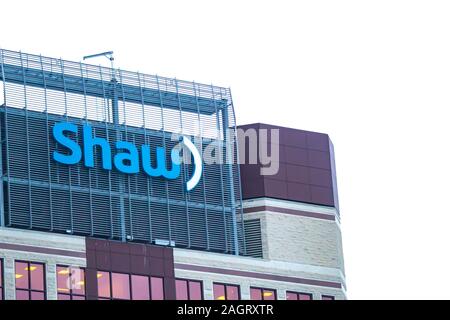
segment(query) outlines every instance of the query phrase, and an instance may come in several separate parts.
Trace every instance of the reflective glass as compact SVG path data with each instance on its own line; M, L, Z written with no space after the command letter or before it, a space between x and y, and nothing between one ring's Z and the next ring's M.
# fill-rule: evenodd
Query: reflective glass
M78 268L71 268L71 277L71 285L72 293L74 294L81 295L85 295L85 274L84 269Z
M37 292L31 291L31 300L45 300L45 294L42 292Z
M66 294L58 294L58 300L70 300L70 295Z
M29 291L25 290L16 290L16 300L29 300Z
M154 300L164 300L164 291L163 280L162 278L152 277L151 278L151 299Z
M187 281L185 280L176 280L176 300L188 300L188 294Z
M312 300L312 298L310 294L300 293L298 295L298 299L301 300Z
M132 286L132 299L135 300L150 300L149 280L147 276L143 276L133 275L131 276Z
M111 297L110 286L110 276L109 272L103 272L99 271L98 273L97 271L98 292L99 297L104 297L109 298Z
M16 288L21 289L29 289L28 267L28 263L19 262L15 262L15 272L16 284Z
M202 300L202 289L201 282L197 281L189 281L190 300Z
M227 295L226 296L227 300L239 300L239 287L237 286L231 285L227 285L226 287L226 291Z
M261 289L253 288L251 288L250 291L251 300L262 300Z
M4 286L3 285L3 263L1 259L0 260L0 287Z
M69 279L70 271L68 267L65 267L57 266L57 289L58 293L70 293L70 286Z
M225 286L221 284L214 284L213 286L214 300L225 300Z
M266 300L276 300L276 292L274 290L264 289L263 292L263 299Z
M122 299L129 300L130 298L130 278L128 274L112 273L112 295L114 299Z
M42 264L37 264L31 263L29 269L29 270L31 277L31 289L34 290L39 290L43 291L44 289L44 265ZM32 297L32 300L42 300L40 299L33 299Z

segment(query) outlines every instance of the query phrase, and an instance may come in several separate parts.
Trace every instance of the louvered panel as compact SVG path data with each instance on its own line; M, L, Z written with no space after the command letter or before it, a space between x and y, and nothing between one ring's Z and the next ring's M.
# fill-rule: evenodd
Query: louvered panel
M0 107L0 116L4 170L4 205L7 226L53 231L103 238L153 243L157 240L174 241L176 246L230 253L242 252L245 236L242 221L237 219L241 212L240 184L237 161L237 149L234 136L226 135L226 130L236 128L230 93L228 89L184 81L105 68L4 50L0 50L0 79L4 85L6 105ZM107 140L112 148L112 158L116 153L114 147L117 140L129 141L137 146L141 155L140 146L147 143L153 152L156 147L166 147L166 159L170 159L170 149L179 143L178 138L180 134L191 136L194 143L206 151L213 142L224 161L229 157L235 160L232 164L205 164L199 184L187 193L185 183L193 174L193 164L183 164L179 178L170 181L162 178L149 177L141 170L138 174L126 175L115 170L103 170L101 148L94 147L94 168L86 168L82 161L75 165L64 165L52 160L53 151L68 155L70 151L57 143L52 136L53 125L65 120L78 126L78 134L66 132L65 135L82 146L82 125L88 123L93 129L93 136Z
M258 258L263 258L263 253L261 233L261 226L260 219L253 219L244 221L245 231L245 235L246 243L245 241L246 249L246 255Z

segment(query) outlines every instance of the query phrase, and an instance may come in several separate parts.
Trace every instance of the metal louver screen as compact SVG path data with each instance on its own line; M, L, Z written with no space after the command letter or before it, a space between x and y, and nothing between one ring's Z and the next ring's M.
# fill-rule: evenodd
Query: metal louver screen
M246 255L257 258L263 258L263 253L261 233L261 226L260 219L253 219L244 221L245 237Z
M183 165L180 177L174 180L152 178L143 173L130 175L102 169L100 152L96 148L94 154L95 168L86 168L82 162L69 166L55 162L51 155L54 150L66 152L53 138L51 132L55 123L65 121L80 125L87 121L92 126L94 136L107 139L111 146L118 137L139 146L143 144L172 147L177 143L171 140L171 133L187 135L200 139L203 151L212 140L222 142L222 152L237 159L236 137L226 138L225 128L235 128L234 112L229 89L100 67L4 50L0 50L0 78L4 91L4 103L0 108L3 191L3 222L6 226L121 240L152 243L158 240L173 241L175 246L229 253L242 253L245 248L241 212L240 180L237 163L204 165L202 177L197 187L187 193L184 189L185 177L191 176L193 169L190 165ZM79 137L74 135L70 137L81 145Z

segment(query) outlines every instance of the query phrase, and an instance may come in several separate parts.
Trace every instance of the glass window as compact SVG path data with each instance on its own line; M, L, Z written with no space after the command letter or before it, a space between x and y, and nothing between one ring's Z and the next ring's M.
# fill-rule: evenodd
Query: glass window
M116 273L112 273L112 295L113 299L131 300L130 299L130 276L127 274Z
M0 259L0 300L3 300L3 281L4 283L3 276L3 261L4 260Z
M235 285L214 283L213 285L214 297L215 300L239 300L240 298L240 293L239 286Z
M16 295L16 300L46 300L45 278L44 264L40 263L28 262L20 261L16 261L15 264Z
M124 300L164 300L164 285L163 278L155 277L151 277L140 275L134 275L119 273L113 273L101 271L97 271L98 295L98 299L101 300L117 299Z
M312 298L312 294L303 293L299 293L298 296L298 300L313 300Z
M306 293L292 292L288 291L287 293L286 291L286 300L312 300L312 294Z
M188 285L186 280L176 280L176 299L179 300L189 300L188 289Z
M201 300L203 299L203 295L202 284L200 281L189 281L189 296L190 300Z
M262 290L258 288L251 288L250 291L251 300L262 300Z
M219 284L215 284L213 285L214 299L217 300L226 300L225 289L225 285Z
M334 296L326 295L322 295L322 300L335 300L335 297Z
M155 277L151 277L151 299L154 300L164 300L164 292L163 279L161 278Z
M132 285L131 283L132 291L132 300L150 300L149 278L146 276L132 275L131 277Z
M97 274L98 294L99 297L106 298L111 298L110 278L110 274L111 273L107 272L98 271Z
M271 289L255 288L251 287L253 288L250 288L251 300L276 300L276 291Z
M57 284L58 300L76 300L85 299L85 272L84 268L63 266L57 265Z
M203 298L202 282L201 281L181 279L177 279L176 282L176 299L179 300L202 300Z
M230 285L226 285L226 299L229 300L239 300L239 288L238 286Z

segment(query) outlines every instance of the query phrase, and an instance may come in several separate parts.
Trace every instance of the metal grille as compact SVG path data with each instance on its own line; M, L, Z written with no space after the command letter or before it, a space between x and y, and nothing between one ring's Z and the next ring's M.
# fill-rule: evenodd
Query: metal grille
M263 258L262 238L261 231L261 224L260 219L253 219L244 221L245 235L246 243L245 241L246 251L246 255L257 258Z
M241 207L240 182L235 134L227 135L227 130L236 128L230 89L67 61L0 49L0 77L4 98L0 107L2 187L0 193L3 199L1 209L2 224L7 226L122 240L148 242L169 241L180 247L239 254L245 250ZM106 138L112 145L118 139L139 145L164 146L169 150L176 144L171 138L172 133L192 136L200 140L203 151L210 142L221 142L224 155L235 160L232 164L204 165L202 178L196 188L186 193L183 187L186 179L191 176L193 169L189 164L183 164L180 177L170 181L147 176L143 173L128 175L113 170L109 171L101 169L101 155L99 149L94 152L95 168L87 168L81 163L69 166L52 161L52 151L68 152L53 139L51 132L55 122L67 121L79 125L89 122L96 137ZM80 143L78 136L72 135L72 139Z

